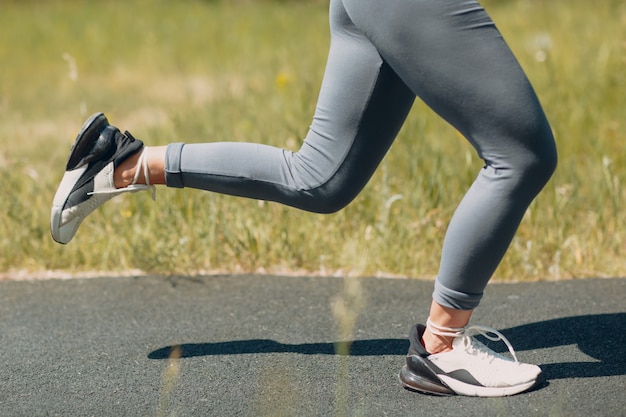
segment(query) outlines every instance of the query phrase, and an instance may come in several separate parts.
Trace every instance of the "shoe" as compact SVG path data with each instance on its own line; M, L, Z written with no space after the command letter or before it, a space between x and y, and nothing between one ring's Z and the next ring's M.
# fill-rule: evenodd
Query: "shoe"
M469 326L456 332L451 351L434 354L428 353L420 341L427 326L419 324L412 327L409 337L410 345L405 365L401 370L399 376L401 384L407 389L435 395L459 395L485 397L494 397L514 395L528 390L540 384L544 381L541 369L535 365L520 363L517 359L509 341L500 333L493 329L482 326ZM471 336L480 334L493 341L501 340L506 343L514 359L499 355Z
M145 151L142 141L136 139L128 132L122 133L115 127L110 125L104 114L96 113L87 120L82 127L70 152L64 175L54 197L51 212L51 236L57 243L66 244L74 237L81 222L94 210L115 196L125 192L133 192L152 189L154 198L154 186L149 184ZM134 180L128 187L118 189L114 186L113 177L114 168L140 150L142 151ZM137 184L141 166L143 168L147 185Z

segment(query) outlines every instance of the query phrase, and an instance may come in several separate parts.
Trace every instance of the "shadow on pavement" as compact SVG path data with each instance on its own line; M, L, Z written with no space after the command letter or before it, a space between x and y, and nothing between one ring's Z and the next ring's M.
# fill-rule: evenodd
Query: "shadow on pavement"
M555 319L519 326L501 331L511 341L515 349L521 351L571 345L576 345L581 352L597 360L589 362L565 362L540 365L548 379L573 378L626 375L626 339L624 330L626 329L626 313L605 314L577 316Z
M571 345L575 345L585 354L597 360L592 362L564 362L541 365L547 379L553 379L626 375L625 335L626 323L626 313L610 314L590 315L561 318L523 325L507 329L501 331L511 342L517 351L532 350ZM336 347L342 343L350 343L350 356L362 356L405 355L409 345L407 339L376 339L320 343L287 344L267 339L254 339L207 343L189 343L164 347L147 354L149 359L168 359L174 350L181 358L204 356L274 353L294 353L308 355L336 355ZM501 344L489 346L496 351L503 351Z
M295 353L307 355L337 355L335 348L340 342L294 344L286 344L267 339L253 339L251 340L244 340L210 343L184 344L165 347L152 352L147 356L151 359L168 359L172 351L180 347L180 358L202 356L271 353ZM358 340L350 342L350 356L358 356L405 355L409 346L408 339L372 339L370 340Z

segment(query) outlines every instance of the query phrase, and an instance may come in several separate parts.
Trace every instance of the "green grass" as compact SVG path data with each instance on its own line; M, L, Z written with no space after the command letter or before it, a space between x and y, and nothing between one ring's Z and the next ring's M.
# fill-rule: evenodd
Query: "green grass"
M29 273L142 270L149 273L262 272L433 277L437 272L442 239L453 210L482 164L471 148L425 106L418 102L390 152L364 192L345 210L325 217L280 206L192 190L160 189L154 204L147 193L116 198L90 217L67 247L53 243L48 232L50 204L73 139L87 115L103 110L114 124L153 145L177 141L244 140L297 149L310 122L324 66L328 42L327 2L233 2L144 0L140 1L3 1L0 16L0 200L0 270L7 276L23 270ZM495 279L523 280L626 275L626 216L621 208L626 196L625 108L626 6L622 1L552 0L493 0L484 2L534 84L555 130L561 161L555 176L531 207Z

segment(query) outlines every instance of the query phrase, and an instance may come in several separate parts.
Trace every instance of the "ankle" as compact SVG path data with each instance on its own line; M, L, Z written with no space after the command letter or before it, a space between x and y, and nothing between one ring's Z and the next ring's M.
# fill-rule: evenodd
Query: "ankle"
M114 184L116 188L123 188L133 184L143 184L152 186L166 184L165 177L165 157L168 146L160 146L152 147L144 146L144 147L124 161L115 169L114 176Z
M433 334L427 329L424 333L421 340L422 344L428 353L433 354L447 352L452 350L452 343L454 339L453 337L448 337L436 335Z
M454 339L461 336L465 333L466 328L465 326L459 327L449 327L437 324L434 323L429 316L426 322L426 328L422 338L422 342L426 350L431 354L451 351ZM446 323L447 326L450 323Z
M118 167L116 167L113 175L114 185L117 188L125 188L132 184L135 180L136 174L139 173L139 177L137 181L143 181L143 175L142 170L139 164L139 160L144 149L144 147L122 162Z

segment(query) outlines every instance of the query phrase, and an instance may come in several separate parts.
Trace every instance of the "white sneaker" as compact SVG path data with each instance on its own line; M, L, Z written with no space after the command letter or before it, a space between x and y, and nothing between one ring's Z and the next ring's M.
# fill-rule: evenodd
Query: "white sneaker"
M460 395L486 397L508 396L524 392L543 382L542 371L538 366L519 362L509 341L499 331L483 326L471 326L461 329L456 329L451 351L430 355L421 344L421 337L426 327L422 325L415 325L412 330L410 337L411 346L407 358L407 363L400 372L400 380L405 388L440 395ZM493 341L501 340L505 342L514 359L499 355L471 336L480 334Z
M51 235L56 242L66 244L72 239L83 219L105 202L122 193L152 189L154 199L154 186L149 185L146 161L142 152L134 180L129 187L117 189L114 185L113 178L114 168L133 154L145 148L140 140L135 139L129 132L121 133L116 127L109 125L107 118L101 112L91 116L83 125L70 152L65 173L55 195L51 210ZM136 184L142 166L148 185Z

